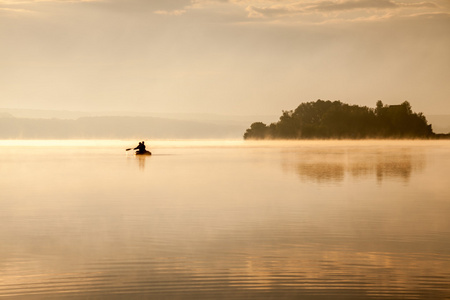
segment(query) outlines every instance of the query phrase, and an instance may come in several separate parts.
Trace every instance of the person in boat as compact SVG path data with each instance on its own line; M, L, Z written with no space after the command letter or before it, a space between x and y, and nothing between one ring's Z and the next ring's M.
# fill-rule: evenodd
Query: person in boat
M146 147L144 141L140 142L139 142L138 146L133 149L135 150L139 150L135 152L137 153L135 154L142 154L147 152Z

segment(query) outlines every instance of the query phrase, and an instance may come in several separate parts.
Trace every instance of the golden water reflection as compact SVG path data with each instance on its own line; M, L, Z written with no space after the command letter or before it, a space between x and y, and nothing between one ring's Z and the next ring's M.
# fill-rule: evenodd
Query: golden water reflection
M409 180L413 172L423 170L425 166L425 155L422 151L405 147L390 147L377 149L367 148L361 148L357 149L351 148L325 149L306 149L295 151L286 151L282 157L282 165L284 169L296 172L303 181L328 182L339 182L343 181L348 177L355 179L375 177L379 183L386 179L400 179L406 182Z
M0 296L18 299L344 299L450 299L450 248L449 189L447 177L450 147L389 145L385 146L328 142L317 143L306 142L294 144L240 147L233 145L158 148L157 156L144 158L124 154L122 143L112 150L108 147L40 147L30 151L10 146L0 151Z

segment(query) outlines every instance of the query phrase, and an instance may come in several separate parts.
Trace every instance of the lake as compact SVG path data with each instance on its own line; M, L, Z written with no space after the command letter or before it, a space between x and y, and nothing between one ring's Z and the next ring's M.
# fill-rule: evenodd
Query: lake
M0 141L0 296L12 299L450 299L450 141L292 141L288 142L210 141L148 141L152 157L137 157L124 149L136 146L136 141Z

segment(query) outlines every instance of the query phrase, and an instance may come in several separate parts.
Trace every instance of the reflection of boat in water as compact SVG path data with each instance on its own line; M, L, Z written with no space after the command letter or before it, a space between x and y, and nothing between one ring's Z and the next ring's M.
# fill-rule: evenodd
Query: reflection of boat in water
M136 156L149 156L153 154L151 152L146 150L145 152L141 152L137 151L135 153Z

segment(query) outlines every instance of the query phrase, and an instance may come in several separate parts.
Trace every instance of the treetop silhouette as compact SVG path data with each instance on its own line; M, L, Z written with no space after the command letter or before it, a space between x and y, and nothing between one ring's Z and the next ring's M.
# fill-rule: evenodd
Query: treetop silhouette
M409 102L405 101L399 105L383 105L382 101L377 101L375 109L363 106L345 104L340 101L319 100L300 104L295 110L283 111L279 121L268 126L261 122L255 122L245 132L244 139L351 139L378 138L430 138L435 136L423 113L414 113Z

